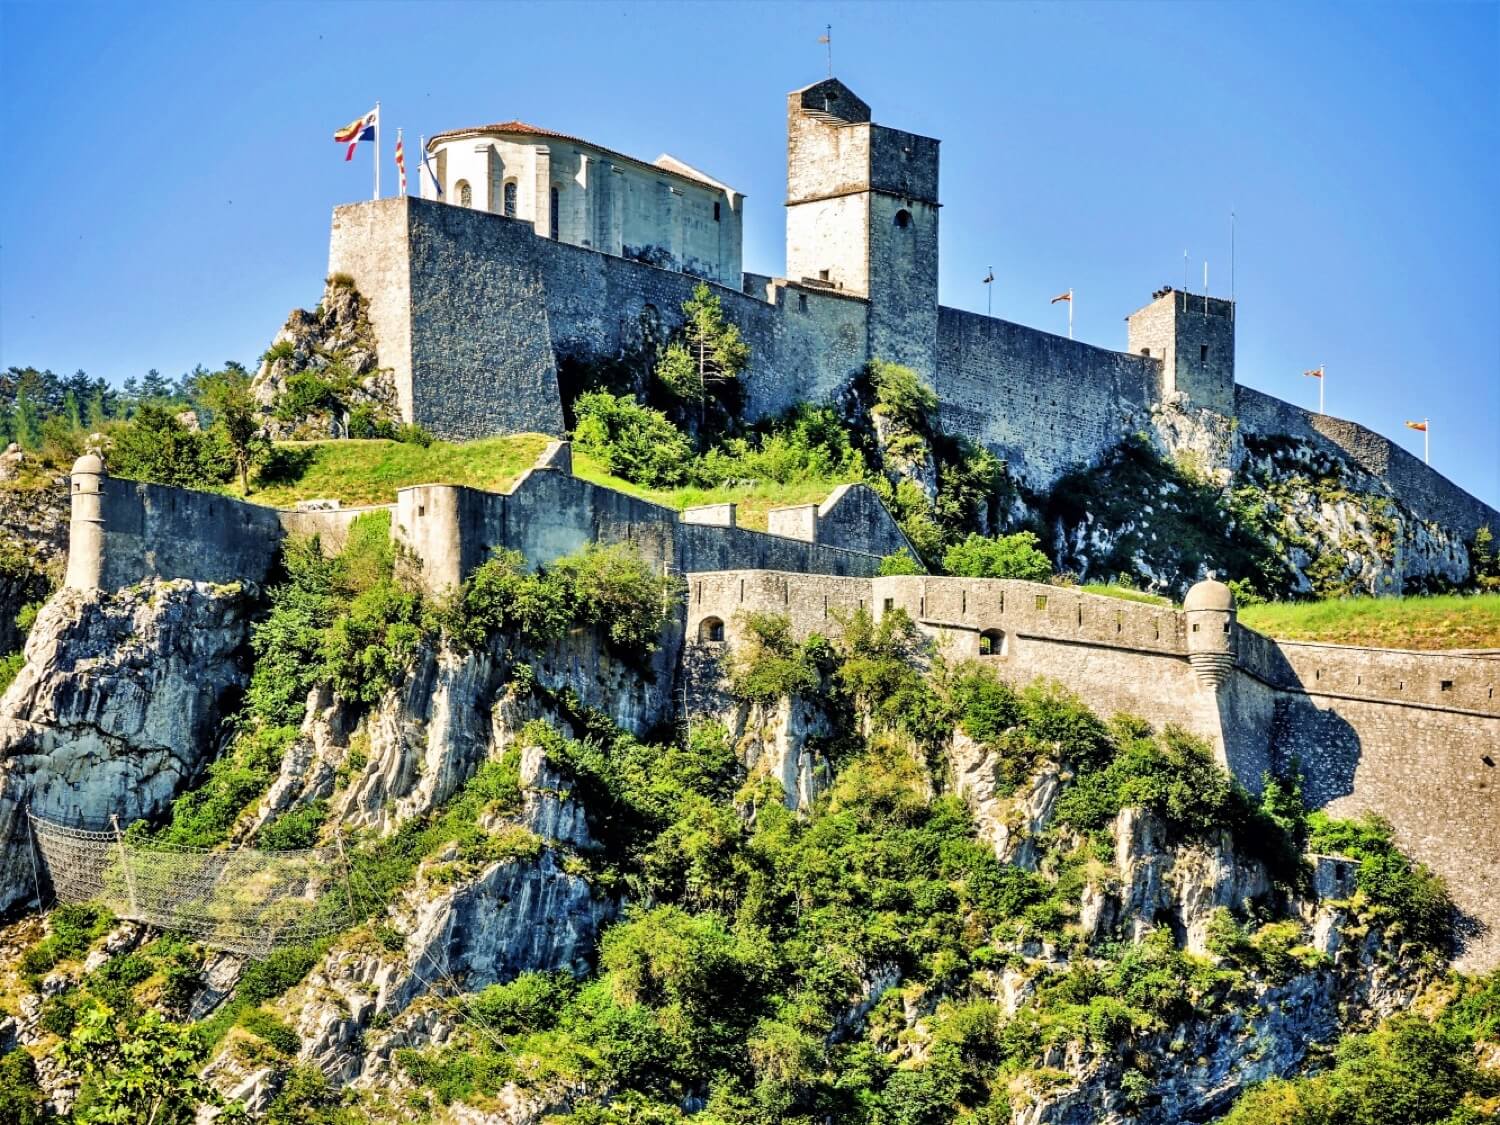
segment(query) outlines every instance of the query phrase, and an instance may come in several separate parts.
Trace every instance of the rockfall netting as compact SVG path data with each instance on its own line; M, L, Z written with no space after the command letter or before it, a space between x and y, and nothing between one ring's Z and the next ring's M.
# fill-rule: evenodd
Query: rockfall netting
M116 916L186 933L210 947L263 958L282 946L305 944L350 924L345 864L338 848L285 851L197 849L152 841L138 842L115 831L96 831L63 825L29 813L30 828L39 878L48 877L59 902L101 902Z

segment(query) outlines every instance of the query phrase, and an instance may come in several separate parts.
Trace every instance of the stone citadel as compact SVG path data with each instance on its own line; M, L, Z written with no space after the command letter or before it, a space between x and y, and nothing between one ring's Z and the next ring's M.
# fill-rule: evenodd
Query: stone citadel
M403 415L449 437L563 428L559 368L637 349L705 278L753 346L746 398L755 416L836 394L873 357L911 365L937 388L944 425L1002 453L1020 478L1039 487L1171 411L1237 433L1280 434L1337 451L1382 480L1421 518L1464 534L1500 516L1379 435L1346 422L1308 413L1234 383L1234 307L1225 301L1166 290L1129 319L1129 352L1116 353L936 303L937 142L872 124L867 106L832 79L790 95L788 279L740 275L741 195L670 156L649 165L519 122L441 135L431 142L444 199L394 198L337 209L329 264L365 294L383 366L394 371ZM739 527L732 503L678 511L575 477L568 444L558 441L504 494L436 483L401 489L390 511L392 538L419 563L420 581L435 594L457 585L496 548L514 549L539 567L592 543L623 543L687 582L687 598L662 644L663 700L709 707L722 654L740 638L743 611L784 613L799 635L822 629L843 610L905 611L941 652L986 662L1008 680L1057 679L1103 715L1126 709L1197 732L1245 787L1259 789L1266 769L1302 768L1309 804L1348 816L1371 810L1391 820L1401 846L1445 876L1465 920L1465 966L1500 962L1500 800L1495 771L1500 725L1494 654L1420 653L1275 642L1239 625L1229 589L1211 580L1194 587L1180 611L1022 581L879 575L881 558L909 545L870 487L846 484L821 503L772 510L766 532ZM314 534L336 549L362 509L278 511L220 495L112 478L93 454L74 466L67 586L76 591L119 591L147 579L261 582L273 573L284 536ZM112 797L127 817L158 815L124 779ZM46 806L53 794L38 794L42 814L86 820L99 810ZM789 765L788 792L803 784Z
M1015 480L1041 490L1073 466L1090 464L1128 435L1154 428L1171 440L1182 419L1225 436L1216 455L1227 461L1244 435L1290 436L1349 459L1388 485L1413 514L1467 540L1480 524L1500 524L1499 514L1382 436L1354 423L1306 411L1235 381L1235 306L1227 300L1165 288L1128 317L1126 351L1112 351L1007 321L941 305L938 291L939 141L872 122L870 107L839 80L829 78L787 96L786 276L769 277L740 270L744 196L684 162L666 155L648 163L518 120L439 134L428 143L434 175L423 169L420 198L403 197L340 206L334 212L328 270L351 277L368 304L380 365L393 371L401 415L448 439L564 429L559 370L629 355L661 337L696 284L707 281L752 349L743 380L747 413L754 419L836 396L873 357L909 365L937 390L942 429L977 441L1005 459Z
M496 548L514 549L538 567L591 543L628 543L654 565L684 576L688 596L662 647L662 676L677 686L658 698L712 711L723 652L741 637L744 612L785 614L799 637L833 627L840 612L864 608L877 619L899 608L944 652L955 659L979 659L1016 684L1054 678L1102 715L1121 710L1180 725L1206 739L1235 779L1256 792L1267 770L1301 769L1308 803L1350 817L1372 810L1390 820L1402 847L1445 877L1464 919L1463 966L1480 969L1500 963L1500 752L1500 659L1494 654L1412 652L1274 641L1238 624L1230 590L1212 579L1193 587L1180 610L1024 581L923 576L878 577L880 559L905 543L900 530L868 486L841 486L824 503L773 510L768 533L739 528L733 504L678 511L573 476L569 445L555 441L505 494L436 483L401 489L390 511L392 538L419 563L420 581L435 594L461 581ZM109 477L98 457L87 455L73 469L69 588L115 591L149 579L261 582L272 574L284 536L319 534L326 548L339 548L362 509L279 511L214 494ZM116 796L132 817L153 815L127 783ZM45 792L35 797L45 815L86 819L92 810L48 806ZM789 794L807 786L805 756L782 778Z

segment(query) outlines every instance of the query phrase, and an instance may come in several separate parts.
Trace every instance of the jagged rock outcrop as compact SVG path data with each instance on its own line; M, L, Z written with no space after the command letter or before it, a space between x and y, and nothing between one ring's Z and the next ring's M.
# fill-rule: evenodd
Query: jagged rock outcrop
M830 734L825 718L819 709L799 696L781 698L771 703L742 703L727 707L720 716L730 733L738 758L750 777L771 776L780 783L787 807L803 811L809 811L819 795L830 783L830 770L827 762L815 749L816 738Z
M565 856L596 849L583 807L569 795L570 783L537 746L528 744L519 751L522 804L516 813L485 815L480 825L492 835L522 829L540 841L536 854L482 864L472 875L452 875L459 855L452 847L425 861L415 880L393 903L381 921L400 939L399 949L357 940L340 945L276 1006L298 1033L300 1062L316 1067L336 1083L378 1089L403 1077L392 1064L397 1048L442 1045L466 1020L453 998L531 971L568 970L580 975L590 968L600 927L618 913L617 901L600 895ZM275 1074L265 1068L246 1068L226 1051L208 1069L217 1086L262 1109L276 1093ZM534 1101L516 1094L518 1106Z
M253 394L261 406L267 434L275 439L348 436L349 414L361 406L370 408L370 422L399 422L399 410L392 372L377 368L377 351L365 301L347 278L335 276L327 279L322 299L315 310L294 310L276 336L253 380ZM286 397L292 377L307 371L326 381L330 395L324 400L302 403L288 414Z
M901 421L893 418L884 410L877 408L870 415L884 470L897 483L908 481L915 485L929 501L935 500L938 492L938 477L936 463L930 441Z
M1053 806L1061 790L1064 771L1054 763L1044 764L1017 792L1010 792L1000 783L998 758L995 751L956 728L947 748L956 792L966 801L974 815L979 838L993 846L997 858L1029 870L1035 870L1038 858L1035 839L1051 819Z
M161 812L183 784L211 758L220 734L221 703L247 680L240 657L246 638L250 592L238 584L226 587L183 581L152 581L112 593L61 589L42 609L25 646L26 664L0 700L0 839L5 849L0 867L0 910L30 895L29 869L16 849L25 845L24 808L67 822L105 823L115 814L123 824Z

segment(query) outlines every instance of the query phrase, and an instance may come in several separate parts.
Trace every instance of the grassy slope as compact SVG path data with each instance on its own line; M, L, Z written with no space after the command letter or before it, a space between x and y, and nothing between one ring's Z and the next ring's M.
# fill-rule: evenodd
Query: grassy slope
M1500 594L1470 595L1446 595L1384 599L1362 598L1299 603L1275 603L1242 608L1238 615L1240 623L1276 638L1403 649L1428 650L1463 648L1500 648Z
M256 487L249 499L268 506L288 507L298 500L333 497L350 506L393 502L397 489L420 483L451 483L502 492L535 461L550 439L542 435L528 434L456 444L437 441L428 447L382 440L333 441L284 443L279 446L283 458L307 459L294 473L277 474L282 479Z
M350 506L393 502L397 489L418 483L453 483L496 491L505 490L532 464L550 439L542 435L528 434L455 444L437 441L428 447L378 440L281 443L279 448L292 467L254 489L249 499L268 506L289 507L299 500L330 497ZM709 489L687 488L664 490L642 488L610 475L595 460L574 450L575 471L579 477L675 508L731 501L738 503L739 525L764 530L770 507L823 501L841 480L802 482L784 485L771 482L746 487Z

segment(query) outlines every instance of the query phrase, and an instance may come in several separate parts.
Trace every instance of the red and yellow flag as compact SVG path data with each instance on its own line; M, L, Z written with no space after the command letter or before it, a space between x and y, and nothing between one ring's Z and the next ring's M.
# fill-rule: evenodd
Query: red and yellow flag
M1064 301L1072 302L1072 291L1070 290L1053 298L1049 303L1053 304Z
M1428 423L1425 421L1411 421L1409 420L1405 422L1405 426L1411 429L1425 433L1428 429Z
M1319 368L1305 371L1303 376L1307 377L1324 378L1324 369L1321 365Z

